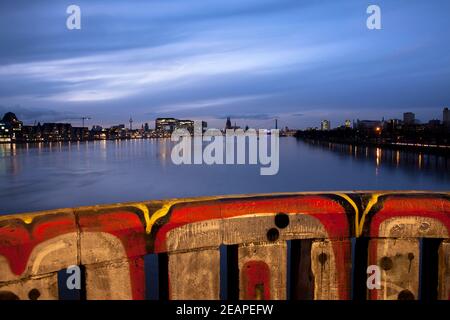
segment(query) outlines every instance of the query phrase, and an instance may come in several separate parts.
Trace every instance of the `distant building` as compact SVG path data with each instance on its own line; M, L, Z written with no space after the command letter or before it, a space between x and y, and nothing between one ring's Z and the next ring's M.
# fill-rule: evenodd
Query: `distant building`
M89 129L86 127L72 127L72 129L71 140L76 141L88 140L89 138Z
M44 123L41 127L40 129L42 136L43 139L47 141L67 141L72 139L72 128L71 124L67 123Z
M403 123L402 120L398 119L390 119L386 122L385 123L385 127L390 130L394 130L401 129L402 123Z
M171 133L176 129L178 122L178 120L174 118L157 118L155 121L155 130L162 133Z
M239 126L238 127L235 121L234 125L229 128L229 129L233 130L237 130L242 128Z
M149 124L147 123L145 123L144 127L144 131L147 132L149 131Z
M439 119L431 119L433 120L429 120L428 125L428 126L432 127L436 127L440 126L441 122Z
M345 128L351 128L351 120L345 120L345 125L344 123Z
M122 139L126 138L126 131L124 123L110 127L107 131L108 140L109 139Z
M225 128L226 129L230 129L232 128L231 121L230 117L227 117Z
M40 131L38 135L38 128L35 126L28 126L24 125L22 128L22 138L24 142L37 142L41 141L40 133Z
M4 122L0 122L0 143L3 142L11 142L11 133L9 127L8 129L6 125Z
M192 120L178 120L178 122L176 126L176 128L182 129L186 129L187 130L191 133L193 133L194 129L194 121Z
M411 112L407 112L403 114L403 120L404 124L408 125L412 125L415 124L415 114Z
M202 130L205 131L206 130L208 126L206 121L202 121Z
M322 120L321 123L321 129L322 131L326 131L330 130L331 125L329 120Z
M107 130L103 128L99 125L94 125L92 128L90 135L90 137L94 139L95 140L106 140L107 138Z
M21 139L21 134L23 123L24 122L19 121L15 114L11 112L7 112L1 121L10 134L11 141L16 141Z
M443 124L446 126L450 127L450 111L448 107L447 107L443 109Z
M375 130L378 128L382 128L383 123L381 122L383 121L373 120L359 120L358 118L357 123L357 128L361 130Z

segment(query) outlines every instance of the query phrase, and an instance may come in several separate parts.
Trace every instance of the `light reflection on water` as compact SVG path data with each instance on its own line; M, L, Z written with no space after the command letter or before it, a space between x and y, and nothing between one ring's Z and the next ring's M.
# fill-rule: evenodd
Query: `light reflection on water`
M105 141L18 145L0 144L0 214L99 204L167 198L229 194L273 192L363 190L433 190L448 191L450 186L450 159L446 157L391 150L334 144L305 143L294 138L280 138L280 169L278 174L273 176L260 176L260 165L173 165L170 156L172 144L168 139L156 140Z
M403 151L390 149L375 148L360 146L356 146L341 144L333 144L314 141L306 142L309 147L335 152L341 157L350 157L356 160L375 162L375 168L384 167L395 167L405 171L412 175L419 172L423 171L430 175L431 178L441 176L446 180L450 180L450 157L436 154L427 154L420 152ZM448 190L450 185L447 185Z

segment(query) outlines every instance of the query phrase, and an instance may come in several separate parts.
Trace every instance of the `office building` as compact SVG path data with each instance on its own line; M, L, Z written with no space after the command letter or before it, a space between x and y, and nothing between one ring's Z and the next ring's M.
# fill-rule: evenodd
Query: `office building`
M330 121L328 120L322 120L321 123L321 129L322 131L326 131L330 130L331 126Z
M415 114L411 112L407 112L403 114L403 123L406 125L411 125L415 124Z
M157 118L155 121L155 130L159 132L167 133L171 133L176 129L178 122L178 120L174 118Z
M443 124L446 126L450 127L450 111L448 107L447 107L443 109Z

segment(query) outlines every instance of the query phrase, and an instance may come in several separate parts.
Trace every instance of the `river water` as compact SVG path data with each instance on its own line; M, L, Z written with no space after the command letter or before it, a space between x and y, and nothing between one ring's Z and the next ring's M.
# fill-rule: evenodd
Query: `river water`
M176 165L172 163L171 154L173 143L166 139L155 140L99 141L89 142L16 145L0 144L0 214L23 212L90 205L180 197L252 193L311 191L394 190L423 190L450 191L450 157L332 144L313 144L286 137L280 139L280 161L278 174L270 176L260 176L260 165Z

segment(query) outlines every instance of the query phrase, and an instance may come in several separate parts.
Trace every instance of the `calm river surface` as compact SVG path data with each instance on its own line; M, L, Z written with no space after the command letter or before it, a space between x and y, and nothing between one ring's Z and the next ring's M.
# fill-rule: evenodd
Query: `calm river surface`
M450 158L424 154L330 144L310 144L291 138L280 138L280 165L278 174L273 176L260 176L260 165L174 165L170 158L172 142L164 140L98 141L93 142L16 145L0 144L0 214L12 213L89 205L179 197L249 193L300 191L400 190L425 190L450 191Z

